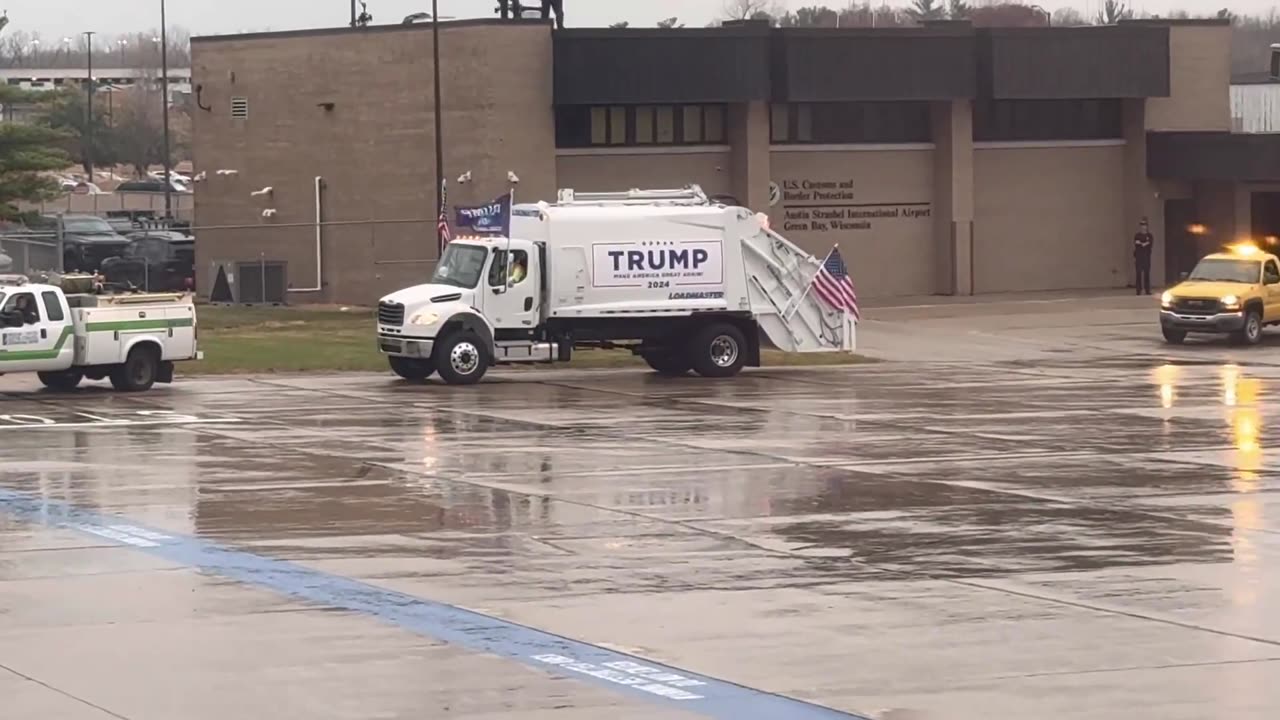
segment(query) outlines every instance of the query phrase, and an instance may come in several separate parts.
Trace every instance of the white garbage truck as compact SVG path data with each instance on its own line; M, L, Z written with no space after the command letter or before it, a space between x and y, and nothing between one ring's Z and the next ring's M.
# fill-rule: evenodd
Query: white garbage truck
M35 372L44 385L55 390L70 390L86 378L93 380L109 379L116 390L132 392L149 390L156 382L172 383L175 362L199 359L194 301L187 293L101 295L89 292L67 294L61 284L32 284L26 276L0 275L0 374Z
M678 375L694 371L704 377L733 377L745 366L759 366L762 342L788 352L853 352L856 325L849 313L829 306L810 289L823 263L770 229L767 218L743 208L712 203L697 185L679 189L597 193L560 192L557 202L515 205L509 237L459 237L449 243L429 283L400 290L380 299L377 310L377 344L397 376L418 382L437 372L449 385L478 383L492 364L569 362L575 348L623 348L641 357L659 374Z

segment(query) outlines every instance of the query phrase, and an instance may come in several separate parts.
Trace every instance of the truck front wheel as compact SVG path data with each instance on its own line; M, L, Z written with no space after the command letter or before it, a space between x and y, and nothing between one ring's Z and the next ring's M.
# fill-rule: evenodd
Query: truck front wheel
M1243 328L1232 335L1232 339L1236 344L1253 345L1257 344L1261 341L1262 335L1262 317L1260 312L1256 309L1251 309L1246 311Z
M69 391L77 387L82 380L84 376L82 372L75 370L64 370L66 371L48 372L38 372L37 374L40 380L44 385L52 390L61 391Z
M480 339L475 333L468 331L461 331L445 338L443 342L437 344L435 354L435 365L442 379L447 383L453 385L471 385L479 382L486 372L489 364L488 355Z
M693 369L701 376L714 378L730 377L739 373L745 363L746 339L741 330L729 323L715 323L706 326L695 334L690 350L690 357Z
M436 371L432 361L409 358L397 357L389 357L389 363L392 371L401 378L413 382L420 382L425 380Z
M134 347L129 353L124 363L114 368L110 374L110 381L116 390L128 392L142 392L150 389L156 381L159 369L159 354L154 348L144 345Z

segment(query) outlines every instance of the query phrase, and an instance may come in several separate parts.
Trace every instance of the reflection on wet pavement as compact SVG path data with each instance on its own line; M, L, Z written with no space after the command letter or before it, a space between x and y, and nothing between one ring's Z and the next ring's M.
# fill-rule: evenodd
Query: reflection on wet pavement
M372 376L185 381L140 397L90 391L62 397L8 385L0 398L0 489L114 517L176 537L189 537L490 616L744 686L858 714L896 708L930 718L1273 718L1280 712L1280 626L1273 618L1280 605L1280 450L1273 446L1279 368L1215 364L1059 363L934 367L895 363L841 370L764 371L721 384L624 372L519 374L473 388L415 387ZM64 689L58 699L31 696L29 717L80 717L62 707L68 695L126 717L217 717L140 691L168 672L156 653L177 653L174 683L241 683L254 665L239 666L226 645L245 641L276 681L306 685L309 699L263 687L221 709L247 718L281 706L312 708L311 717L395 717L423 699L443 717L503 716L682 717L686 713L545 671L411 636L353 613L328 610L25 515L0 507L0 667ZM121 643L141 647L151 660L93 679L89 665L106 663ZM379 678L358 709L338 700L354 678ZM446 665L456 686L414 687L409 669L430 675ZM49 643L69 642L81 660L58 666Z

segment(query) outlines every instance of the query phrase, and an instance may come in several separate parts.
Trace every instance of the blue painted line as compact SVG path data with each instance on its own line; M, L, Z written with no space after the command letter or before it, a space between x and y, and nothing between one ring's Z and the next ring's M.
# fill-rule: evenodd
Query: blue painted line
M593 683L634 698L723 720L864 720L868 718L720 680L454 606L384 589L293 563L223 546L196 537L180 536L130 523L127 519L101 515L63 502L0 487L0 511L29 522L78 531L182 565L319 605L361 613L411 632L470 650L509 658L554 674Z

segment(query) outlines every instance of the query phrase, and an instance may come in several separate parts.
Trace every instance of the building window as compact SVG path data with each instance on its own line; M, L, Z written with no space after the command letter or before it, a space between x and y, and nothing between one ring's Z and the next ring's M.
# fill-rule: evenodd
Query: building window
M771 137L774 144L882 144L931 142L931 125L928 104L923 102L837 102L833 103L804 103L774 104L771 109Z
M1115 139L1123 137L1120 101L1111 99L1094 99L1090 100L996 100L974 101L974 140L980 142Z
M705 104L665 105L563 106L556 109L556 147L567 148L623 146L656 146L722 144L726 137L726 113L723 105Z

